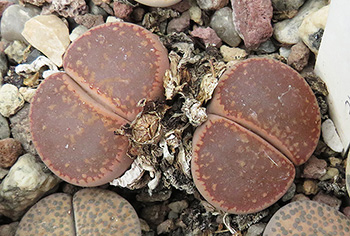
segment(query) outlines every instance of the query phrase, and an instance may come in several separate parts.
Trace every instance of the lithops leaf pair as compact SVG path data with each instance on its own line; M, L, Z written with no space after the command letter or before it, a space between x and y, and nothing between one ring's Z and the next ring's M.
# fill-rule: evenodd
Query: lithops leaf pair
M305 236L324 235L345 236L350 235L350 219L335 209L327 205L313 201L297 201L288 204L278 210L270 220L265 229L263 236L281 236L285 235L298 236Z
M167 7L175 4L181 1L182 0L135 0L138 2L145 5L155 7Z
M158 37L140 26L128 23L115 22L98 26L88 31L70 45L63 59L63 66L66 73L57 73L44 80L39 87L31 105L30 119L31 123L31 131L36 149L44 162L54 173L64 180L73 184L83 186L95 186L104 184L120 176L130 165L132 160L125 155L128 144L127 138L112 133L122 125L132 121L141 109L137 104L140 99L157 99L163 95L162 79L165 71L169 66L166 50L160 42Z
M220 79L212 100L208 107L208 120L196 130L193 139L193 155L191 168L195 184L203 197L219 209L236 214L244 214L257 212L266 208L282 197L291 185L295 175L294 165L299 165L307 161L316 147L320 133L320 113L316 99L310 88L301 76L290 67L276 60L263 58L252 58L237 64L226 71Z
M132 236L141 235L140 222L138 217L133 207L123 198L112 191L100 189L84 189L77 192L73 197L70 194L60 193L53 194L41 200L31 208L24 216L20 222L15 236L35 236L42 235L51 236L56 235L75 236L98 235L127 235Z

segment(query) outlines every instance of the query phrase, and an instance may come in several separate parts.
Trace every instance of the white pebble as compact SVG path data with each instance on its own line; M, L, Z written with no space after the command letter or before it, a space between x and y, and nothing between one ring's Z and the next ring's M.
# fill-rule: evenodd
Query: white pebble
M325 143L334 151L339 153L343 151L343 146L339 136L336 130L336 128L332 120L330 119L326 119L322 124L322 136Z
M24 99L22 95L19 92L18 88L15 86L11 84L4 84L0 89L0 112L4 117L8 117L14 114L23 107L24 103Z

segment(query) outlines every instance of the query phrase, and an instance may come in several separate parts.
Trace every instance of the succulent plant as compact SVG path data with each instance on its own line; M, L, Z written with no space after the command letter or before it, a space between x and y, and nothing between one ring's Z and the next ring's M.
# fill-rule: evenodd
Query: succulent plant
M182 0L135 0L138 2L148 6L157 7L167 7L175 4L181 1Z
M66 73L57 73L47 78L41 83L31 104L30 118L33 141L38 152L43 161L57 176L70 183L82 186L96 186L104 184L120 176L130 165L133 161L125 155L128 144L127 138L112 133L122 125L132 121L141 109L137 104L140 99L157 99L163 95L162 78L169 65L167 57L167 52L156 35L139 26L128 23L115 22L98 26L88 31L70 45L63 59L63 66Z
M133 207L123 198L114 192L108 190L93 188L88 189L83 189L79 191L73 196L63 193L55 193L41 200L32 207L24 216L20 222L15 236L60 235L84 236L87 235L127 235L131 236L137 235L141 235L140 222L138 217Z
M278 210L270 220L266 227L263 236L278 236L287 235L300 236L323 235L332 235L343 236L350 235L350 219L334 208L319 202L313 201L297 201L288 204Z
M191 169L195 184L202 196L217 208L231 213L242 214L257 212L266 208L276 202L288 189L292 184L295 174L294 165L299 165L307 161L317 145L320 133L320 113L316 99L311 89L300 75L290 67L276 60L263 58L252 58L237 64L227 70L221 78L208 108L208 120L196 130L193 139L193 155Z

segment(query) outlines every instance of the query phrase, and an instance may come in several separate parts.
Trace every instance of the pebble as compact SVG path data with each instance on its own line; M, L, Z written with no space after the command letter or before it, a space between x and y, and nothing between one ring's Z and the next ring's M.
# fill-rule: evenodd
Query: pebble
M341 200L333 196L327 194L322 191L320 191L312 200L322 203L326 204L338 210L339 210L342 202Z
M131 5L116 1L113 4L114 15L119 18L124 19L128 19L133 10L133 7Z
M45 15L52 14L52 13L56 13L59 15L65 17L63 18L71 17L73 18L79 15L83 15L87 13L88 11L88 7L85 0L51 0L49 5L45 5L42 9L41 15Z
M28 87L23 87L19 88L19 90L20 93L23 97L26 102L31 103L32 100L36 92L36 89L35 89Z
M346 215L349 219L350 217L350 206L348 206L344 208L342 212L345 214L343 215Z
M230 0L197 0L197 3L200 8L204 10L216 10L221 8L227 5L229 1Z
M19 91L17 87L11 84L4 84L0 89L0 112L2 116L7 117L8 117L15 114L16 112L22 108L24 104L24 100L23 96L19 93Z
M194 5L195 6L191 6L189 10L190 18L193 21L200 25L203 25L202 16L202 11L198 6Z
M303 42L308 46L311 51L317 55L319 49L323 34L326 24L328 15L329 5L327 5L315 12L306 16L299 28L299 35Z
M324 175L319 179L322 181L333 179L335 178L333 177L339 176L339 170L337 168L332 167L328 168L328 169L325 175Z
M313 180L305 180L303 184L303 191L305 195L313 195L317 193L318 191L318 189L317 182Z
M328 1L326 0L308 0L299 10L297 14L291 19L287 19L279 22L274 25L274 36L280 43L289 45L298 43L301 40L299 36L299 28L305 17L310 14L316 11L326 5Z
M287 47L280 47L279 52L280 55L287 59L289 56L291 52L291 48Z
M77 24L83 25L84 26L89 29L96 26L104 23L103 16L101 15L97 15L89 14L90 13L83 15L79 15L74 18Z
M40 198L60 182L58 178L48 171L46 166L41 162L37 162L35 157L30 154L25 154L19 158L18 161L12 166L8 174L0 185L0 196L5 200L0 203L0 213L14 220L17 220L24 213L26 209L34 204Z
M341 165L342 161L340 158L333 157L329 157L329 161L331 166L335 167Z
M255 50L253 50L259 54L270 54L276 51L277 49L277 48L274 44L271 39L268 39L268 40L260 44L260 46Z
M10 171L8 169L0 168L0 177L1 181L8 173Z
M157 226L157 233L158 235L166 233L168 233L174 229L175 227L175 225L172 219L167 219L167 220L163 222Z
M274 19L280 20L294 17L297 13L299 8L304 4L305 0L272 0L272 4L274 9Z
M176 213L180 213L189 206L186 200L183 200L174 202L168 204L168 206L172 211Z
M8 68L8 63L5 53L2 51L0 51L0 84L2 84L2 83L1 79L7 74Z
M178 3L174 5L170 6L170 8L181 13L182 13L190 9L191 5L190 0L183 0Z
M8 7L3 14L3 15L1 19L1 36L5 39L11 41L17 40L21 41L25 41L24 37L21 34L24 28L24 24L31 18L35 16L40 14L40 10L38 8L30 6L26 6L26 7L16 4L15 4Z
M7 55L9 59L14 61L17 63L22 63L28 55L29 54L28 45L27 45L21 41L15 40L4 50L4 51L6 55Z
M25 151L30 153L34 155L37 155L37 153L33 143L30 131L29 114L30 105L27 103L21 110L14 115L14 116L10 117L11 129L12 134L13 138L21 142L22 146Z
M180 17L176 18L173 18L173 19L169 21L167 28L167 33L170 34L174 32L182 32L186 29L189 28L190 24L190 16L189 11L185 11L187 12L182 13Z
M88 1L89 12L95 15L101 15L105 18L110 14L110 15L114 15L113 9L108 5L106 4L103 5L107 5L109 8L110 13L108 13L101 7L102 5L97 6L93 1Z
M254 49L258 48L261 43L264 42L271 37L273 33L273 29L271 23L273 12L272 4L270 0L258 0L252 1L237 0L231 1L232 5L234 24L237 31L243 40L245 45L249 49Z
M78 25L78 26L74 28L69 36L70 41L73 41L79 37L88 30L88 28L82 25Z
M341 142L340 138L336 130L336 128L332 120L330 119L328 119L324 121L321 126L322 132L322 136L324 141L327 145L330 148L334 151L339 153L343 151L343 146Z
M20 142L12 138L8 138L0 140L0 167L3 168L8 168L12 166L16 161L19 156L23 153L23 149Z
M10 134L10 129L9 124L7 119L0 114L0 140L2 139L9 138L11 133Z
M153 202L164 201L168 200L171 196L172 192L171 190L163 190L165 191L156 192L151 195L147 192L142 192L136 195L136 197L137 201L142 202Z
M114 16L108 16L106 19L106 23L113 22L121 22L122 20ZM83 26L83 27L87 28L84 26Z
M256 223L258 224L251 225L248 230L246 234L244 235L247 236L258 236L262 235L263 232L266 226L266 223Z
M310 51L306 45L302 42L298 42L298 43L292 46L291 48L291 52L288 57L288 65L289 65L299 72L303 70L304 68L308 63L310 52Z
M211 46L220 47L222 43L220 38L218 37L216 33L212 28L208 27L204 28L202 27L198 27L189 33L194 37L197 37L201 39L206 46L210 45Z
M220 53L222 54L224 62L235 61L245 59L248 55L248 53L243 49L236 47L234 47L232 48L225 45L224 45L220 47Z
M236 47L241 43L241 39L237 32L235 27L233 23L232 9L228 7L224 7L216 11L213 15L210 22L210 27L214 29L217 35L226 43L230 46L232 47Z
M167 207L165 205L161 204L156 204L158 205L152 205L142 208L140 215L141 218L146 219L147 219L147 223L149 223L151 227L154 226L156 226L163 222L164 222L165 219L168 213L167 211Z
M296 184L294 183L293 182L291 186L284 195L281 200L284 202L286 202L290 200L294 197L296 190Z
M68 27L65 25L61 19L54 15L41 15L34 17L26 22L26 23L22 34L29 43L40 51L44 54L53 62L59 67L63 66L62 65L62 57L70 43Z
M305 178L318 179L322 177L327 171L327 162L324 160L316 158L318 157L312 156L311 157L306 163L305 162L303 173L303 177Z
M15 236L16 231L18 227L19 222L11 222L13 223L2 225L0 227L0 235L3 236Z

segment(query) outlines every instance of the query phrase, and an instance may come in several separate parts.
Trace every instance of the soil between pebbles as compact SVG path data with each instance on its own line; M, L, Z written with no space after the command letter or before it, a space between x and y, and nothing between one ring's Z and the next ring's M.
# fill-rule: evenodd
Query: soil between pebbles
M289 202L294 200L307 198L323 202L337 208L349 216L349 197L345 188L345 166L346 160L338 153L331 150L323 141L322 136L311 160L296 169L296 177L293 185L283 198L267 209L254 214L244 215L227 215L212 208L193 188L193 184L187 179L172 179L171 177L183 178L184 174L177 174L176 169L162 166L159 172L164 176L150 196L147 184L150 178L147 174L143 178L142 187L134 190L108 185L100 186L116 192L125 198L133 205L141 220L142 234L147 236L160 235L233 235L229 228L235 229L238 235L262 235L262 231L274 212ZM293 55L293 66L298 69L312 88L318 100L323 121L329 118L327 105L325 99L327 92L323 83L311 72L315 62L315 55L305 47L296 52L276 40L272 37L255 50L247 50L242 41L234 51L225 50L229 42L218 42L218 37L210 36L203 30L203 36L197 31L196 38L190 33L197 27L208 27L213 14L221 9L204 9L203 2L211 1L185 1L180 5L170 8L153 8L140 5L124 4L128 1L101 1L88 1L89 8L80 11L73 11L72 7L68 7L67 15L61 18L70 25L71 33L80 18L80 24L86 27L99 24L97 19L105 19L113 14L129 22L137 23L158 34L169 52L173 50L182 56L182 62L193 67L184 72L190 73L197 78L203 78L214 70L219 75L223 68L221 63L256 56L265 56L275 58L284 62L288 62L285 50ZM42 78L42 69L35 73L16 74L14 68L20 61L29 62L41 55L39 51L25 47L14 47L12 52L4 52L9 60L1 64L9 65L9 71L5 70L7 75L2 77L2 84L11 84L17 87L35 88ZM194 90L199 90L201 79L189 86L184 85L182 93L188 96L183 97L178 94L172 100L165 105L170 106L162 119L166 127L176 129L183 128L182 136L185 145L195 130L194 121L183 115L180 119L170 121L171 114L184 113L181 109L183 103L187 102ZM18 121L18 115L23 116L29 105L28 100L22 110L16 112L6 119L10 124L11 135L6 134L6 122L1 120L2 133L1 139L11 137L21 142L25 153L36 154L31 143L28 131L28 122L23 117ZM0 216L0 235L14 235L16 224L21 218L14 220L8 217ZM63 192L73 194L81 188L62 182L46 193ZM3 50L15 44L2 39L1 44ZM272 22L281 21L281 12L276 11ZM39 11L51 9L49 3L39 6ZM7 204L5 199L0 198L0 209ZM179 87L186 82L186 75L182 74L183 81L178 83ZM180 22L173 27L175 23L169 23L176 18ZM22 1L37 4L41 1ZM194 75L193 68L199 69ZM180 190L175 187L182 187L186 190ZM170 58L178 62L175 56ZM186 58L187 53L191 53L190 57ZM172 31L179 33L171 35ZM209 45L215 42L217 46ZM217 45L223 44L222 49ZM80 14L77 19L75 14ZM230 2L227 7L231 8Z

